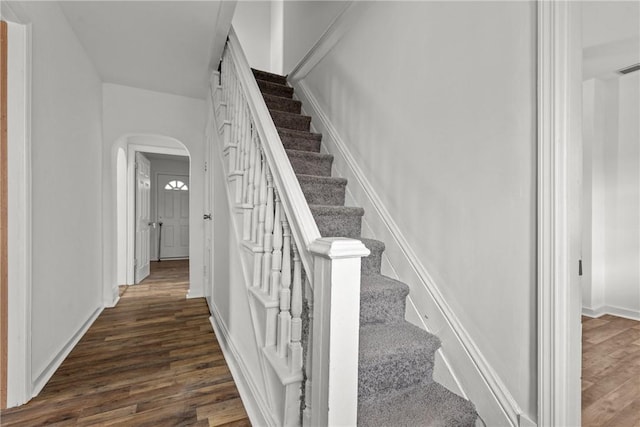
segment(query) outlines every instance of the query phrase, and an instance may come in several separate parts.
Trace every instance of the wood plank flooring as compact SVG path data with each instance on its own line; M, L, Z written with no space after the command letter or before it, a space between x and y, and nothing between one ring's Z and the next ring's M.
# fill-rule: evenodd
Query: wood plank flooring
M596 426L625 427L640 427L640 322L608 315L597 318L582 317L583 332L582 401L582 425L586 427Z
M105 309L38 396L26 405L2 411L0 422L1 426L88 426L92 425L151 426L249 426L250 423L229 370L208 320L209 314L205 300L201 298L188 300L184 297L188 289L188 261L164 261L152 264L151 275L139 285L121 288L121 300L115 308Z

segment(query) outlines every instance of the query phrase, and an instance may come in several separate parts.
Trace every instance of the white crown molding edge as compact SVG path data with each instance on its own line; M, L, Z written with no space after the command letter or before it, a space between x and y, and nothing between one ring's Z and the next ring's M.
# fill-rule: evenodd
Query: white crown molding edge
M431 276L415 254L374 189L360 168L344 142L315 97L303 80L293 84L297 96L306 112L316 119L315 125L319 132L323 134L323 145L333 147L329 151L336 157L337 163L343 163L347 169L342 176L349 179L350 187L358 186L361 190L359 194L368 200L358 200L372 206L373 210L367 209L369 223L376 221L384 230L392 239L385 242L387 248L386 253L394 252L402 256L393 259L395 263L406 263L413 271L416 281L409 280L411 289L410 300L412 305L420 305L419 299L438 310L430 311L430 316L439 318L436 322L444 329L436 332L443 340L443 355L447 365L454 368L453 376L458 385L463 377L464 392L476 405L479 413L484 415L486 425L535 425L521 409L505 385L484 357L440 292ZM422 283L421 288L411 283Z

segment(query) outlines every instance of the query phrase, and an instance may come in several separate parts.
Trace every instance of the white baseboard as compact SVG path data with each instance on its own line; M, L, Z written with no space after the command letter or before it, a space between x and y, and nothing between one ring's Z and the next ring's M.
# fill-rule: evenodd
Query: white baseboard
M636 311L614 306L604 305L594 309L587 307L582 307L582 315L593 318L598 318L604 315L609 315L640 321L640 311Z
M186 299L202 298L204 297L204 293L202 291L198 292L196 292L192 289L190 288L186 295Z
M103 307L99 307L88 318L62 348L52 359L44 370L36 378L32 386L32 398L38 395L46 384L63 362L87 331L97 318L103 312Z
M263 400L258 390L258 386L253 381L252 377L230 335L214 304L212 314L209 319L222 351L226 362L230 370L244 406L252 425L259 426L277 426L277 423L270 412L268 404Z
M521 409L505 385L484 357L440 292L438 287L417 256L387 210L377 193L362 171L351 153L315 97L302 79L294 83L295 94L302 103L304 113L313 117L315 131L323 134L323 149L334 155L334 167L339 176L349 179L348 194L368 213L363 220L363 229L375 230L375 237L384 241L387 248L384 255L383 267L388 266L388 270L402 271L404 280L411 288L408 304L407 319L437 334L442 340L443 365L451 368L451 375L456 384L450 382L451 386L473 402L486 425L535 425ZM428 313L429 318L425 321L420 313Z

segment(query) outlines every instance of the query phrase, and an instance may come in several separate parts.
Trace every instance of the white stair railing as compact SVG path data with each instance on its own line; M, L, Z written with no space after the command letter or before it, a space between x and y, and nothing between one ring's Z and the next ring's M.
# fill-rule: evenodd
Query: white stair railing
M360 260L370 253L359 240L339 238L321 238L320 234L234 30L231 29L222 59L220 76L215 73L211 81L215 120L224 143L225 167L229 182L230 200L235 202L234 211L244 247L228 249L247 252L247 286L250 297L261 304L261 310L251 314L258 325L256 342L261 348L264 357L280 380L280 389L272 386L268 393L282 393L281 398L268 398L269 402L284 402L281 407L270 408L281 425L309 424L314 425L355 425L357 414L357 386L359 318ZM303 350L303 310L305 299L310 309L307 348ZM303 379L305 392L302 407L300 403Z

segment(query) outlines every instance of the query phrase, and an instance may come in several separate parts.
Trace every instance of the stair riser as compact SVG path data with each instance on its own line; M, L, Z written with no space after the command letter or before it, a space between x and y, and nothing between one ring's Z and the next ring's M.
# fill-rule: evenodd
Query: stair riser
M345 185L341 184L325 183L311 182L307 182L300 180L301 187L306 199L309 204L327 205L334 206L343 206L345 201Z
M379 399L381 395L392 390L398 390L433 381L433 354L428 355L422 354L404 354L403 357L396 359L391 359L373 366L364 367L360 365L359 372L359 376L358 395L361 402L373 399Z
M322 237L341 237L356 238L360 236L361 232L361 216L351 215L342 215L338 214L334 215L313 215Z
M301 151L320 152L321 141L314 140L283 135L280 135L284 148L288 149Z
M288 98L292 98L293 94L293 88L287 86L266 82L261 80L257 80L258 85L262 93L265 94L273 95Z
M267 106L270 110L274 110L287 112L295 114L301 114L301 105L300 101L294 100L287 98L272 96L266 95L268 96L264 96L265 102Z
M309 159L304 157L294 156L289 156L290 161L296 174L324 176L331 176L332 159L328 158L324 159Z
M380 274L381 270L381 260L384 249L379 249L375 248L371 249L371 253L369 256L362 258L361 265L361 274Z
M283 85L286 85L288 79L284 76L276 75L266 72L258 70L253 69L252 71L256 79L261 80L267 81Z
M360 306L360 324L373 323L398 323L404 321L406 305L406 294L399 293L394 294L380 295L361 295Z
M310 127L311 118L307 116L295 115L284 113L277 111L270 111L271 115L276 126L277 127L296 130L301 131L309 131Z

